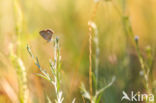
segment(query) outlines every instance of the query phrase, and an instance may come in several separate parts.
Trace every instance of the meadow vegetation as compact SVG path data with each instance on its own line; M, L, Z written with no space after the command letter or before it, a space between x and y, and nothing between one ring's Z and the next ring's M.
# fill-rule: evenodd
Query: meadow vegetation
M121 101L124 92L130 94L133 90L139 97L141 93L152 94L156 97L156 28L156 15L155 11L156 7L156 2L152 0L78 0L17 0L0 0L0 41L1 45L0 54L0 103L116 103L127 102L127 100ZM39 34L40 31L48 28L54 30L55 32L52 36L51 42L48 42L42 38ZM156 100L152 102L148 101L142 101L142 103L156 103Z

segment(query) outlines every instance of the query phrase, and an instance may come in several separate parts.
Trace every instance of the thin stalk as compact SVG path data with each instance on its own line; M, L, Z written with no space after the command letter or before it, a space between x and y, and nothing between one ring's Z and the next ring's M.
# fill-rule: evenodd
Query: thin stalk
M21 39L23 24L23 15L19 2L19 0L14 0L14 8L16 23L15 22L16 26L16 27L17 43L16 41L17 47L17 53L14 53L11 49L10 55L11 53L11 59L13 64L16 69L16 72L18 77L19 93L19 97L20 103L28 103L28 94L27 79L27 75L25 67L22 60L21 59Z
M146 85L146 89L148 93L151 93L151 91L149 87L149 76L150 68L149 67L145 62L142 55L141 54L138 43L138 38L135 38L134 31L133 33L131 22L130 24L129 17L127 16L125 16L126 8L126 0L123 0L123 5L122 6L123 12L121 13L117 7L114 3L115 2L112 2L115 8L117 8L117 12L118 11L120 16L122 17L122 21L125 34L131 37L130 38L134 44L135 41L135 45L137 53L141 67L144 73L145 85L146 83L145 87Z
M56 85L57 86L56 89L57 98L59 98L59 93L61 92L60 89L60 58L61 60L60 55L59 45L58 38L56 38L55 47L55 58L54 56L56 63L56 75L55 79Z
M19 2L19 0L15 0L14 2L14 6L15 18L16 23L14 24L16 24L16 28L17 42L17 54L20 58L21 56L21 35L23 27L23 15Z
M89 79L90 91L91 99L91 103L92 103L92 30L90 26L89 28Z
M89 39L89 80L90 94L90 102L92 103L93 90L92 83L93 79L92 81L92 30L93 32L91 25L88 25L88 29ZM97 8L99 4L99 2L96 2L95 6L91 15L91 17L89 21L93 21L96 14Z
M145 87L146 85L146 89L148 93L152 93L151 92L149 85L149 77L150 67L149 69L148 64L147 66L141 54L139 47L138 41L136 41L136 48L139 60L141 67L144 73L145 85L146 83Z
M54 78L53 78L43 69L42 69L40 65L37 57L35 58L34 59L34 55L33 55L31 50L28 44L27 46L27 50L30 55L33 59L35 63L41 72L41 74L36 74L39 76L49 81L54 87L56 95L56 98L55 103L62 103L64 99L62 96L62 92L63 93L60 89L60 74L61 70L60 72L61 68L61 59L59 45L59 41L57 37L54 41L54 61L50 60L49 63L50 63L51 73L52 73ZM48 101L50 101L49 99Z
M95 69L96 83L96 92L98 89L98 80L99 76L98 78L99 66L99 54L100 50L99 45L99 40L97 31L95 31L95 38L94 36L95 48L96 48L95 51L96 52L95 57Z

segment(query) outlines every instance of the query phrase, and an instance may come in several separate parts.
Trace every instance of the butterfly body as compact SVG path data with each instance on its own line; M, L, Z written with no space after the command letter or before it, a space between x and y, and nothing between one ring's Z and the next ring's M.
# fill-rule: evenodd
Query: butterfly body
M52 37L52 36L54 33L52 30L48 29L44 30L43 30L38 33L43 37L43 38L49 42L51 41Z

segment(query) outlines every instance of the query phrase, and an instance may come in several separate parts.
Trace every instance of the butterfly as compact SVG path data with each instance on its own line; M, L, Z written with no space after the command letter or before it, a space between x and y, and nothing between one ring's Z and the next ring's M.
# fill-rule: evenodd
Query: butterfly
M43 37L43 38L49 42L51 41L52 37L52 36L54 33L52 30L48 29L44 30L43 30L38 33Z

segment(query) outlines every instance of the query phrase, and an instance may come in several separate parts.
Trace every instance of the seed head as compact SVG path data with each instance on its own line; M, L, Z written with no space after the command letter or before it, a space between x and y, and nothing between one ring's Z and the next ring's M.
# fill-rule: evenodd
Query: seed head
M135 36L135 42L138 43L139 37L140 36Z

